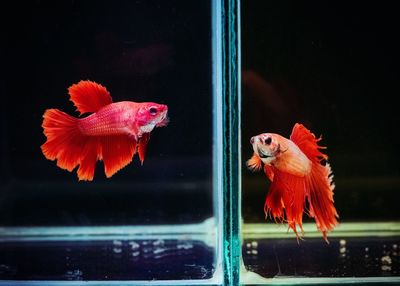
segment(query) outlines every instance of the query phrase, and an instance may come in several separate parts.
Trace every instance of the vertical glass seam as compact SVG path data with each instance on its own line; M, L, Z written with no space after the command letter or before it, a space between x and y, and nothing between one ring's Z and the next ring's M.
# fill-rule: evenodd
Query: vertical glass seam
M239 192L240 184L240 153L239 148L240 132L239 128L240 112L239 76L238 63L238 23L239 1L233 0L223 0L222 23L223 47L222 45L223 57L223 108L224 112L223 117L223 134L224 168L223 172L224 192L224 253L224 281L225 285L239 285L241 243L240 242L240 221L239 217L240 205L240 196Z
M213 97L213 145L212 149L213 155L213 189L214 211L214 217L216 217L216 223L215 227L216 241L217 246L215 251L216 259L216 263L214 277L218 283L222 283L223 259L223 235L222 231L223 227L223 209L220 203L224 201L223 192L223 182L222 178L223 174L223 151L221 147L223 144L222 130L223 118L222 93L222 37L221 16L222 12L221 5L221 1L216 1L210 0L212 8L212 59L213 73L212 77L213 85L212 93Z

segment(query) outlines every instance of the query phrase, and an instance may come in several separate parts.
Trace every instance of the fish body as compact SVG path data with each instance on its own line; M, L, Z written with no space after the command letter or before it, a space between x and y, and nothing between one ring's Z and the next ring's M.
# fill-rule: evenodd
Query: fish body
M143 165L148 142L150 138L150 132L156 127L166 126L168 122L168 109L166 105L149 102L140 103L127 101L113 103L110 95L106 88L92 81L81 81L77 84L73 85L69 88L70 99L74 104L81 115L88 113L92 114L82 118L76 118L56 109L49 109L45 111L42 127L47 140L41 147L44 156L50 160L57 160L57 167L71 171L79 165L77 173L79 180L93 180L96 162L101 159L104 163L105 175L110 177L131 162L134 155L137 151Z
M160 111L167 110L165 106L150 102L144 103L140 103L125 101L122 102L112 103L100 109L99 111L79 120L78 125L79 130L81 131L83 135L92 136L119 135L125 134L125 135L130 136L137 141L143 134L151 132L156 125L160 126L159 118L151 115L146 106L156 108Z
M333 193L334 187L332 171L329 164L325 162L329 157L319 150L324 148L317 144L322 138L317 139L314 134L302 125L297 123L293 128L290 140L276 133L265 133L255 136L250 139L254 154L247 162L247 167L253 171L264 170L271 183L264 207L266 216L272 215L275 221L286 221L299 239L303 235L302 216L304 212L315 219L317 227L322 233L327 242L327 232L332 230L337 224L338 215L333 203ZM297 231L297 225L301 230L301 236Z

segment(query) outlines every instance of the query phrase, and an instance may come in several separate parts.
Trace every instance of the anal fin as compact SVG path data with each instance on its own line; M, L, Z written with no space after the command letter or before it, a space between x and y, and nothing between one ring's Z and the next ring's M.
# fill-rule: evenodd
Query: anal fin
M294 175L274 170L273 180L268 194L264 208L266 215L271 214L275 221L287 222L289 227L294 231L297 237L299 237L297 230L298 225L302 231L302 220L303 212L305 207L306 189L305 179Z
M109 178L121 169L123 168L131 162L133 157L136 152L136 141L130 137L125 135L119 135L113 136L100 138L102 159L104 163L105 174Z
M81 157L80 165L77 171L77 173L79 180L92 181L94 176L96 163L98 159L100 151L100 149L97 138L91 138L89 137L83 147L83 151Z

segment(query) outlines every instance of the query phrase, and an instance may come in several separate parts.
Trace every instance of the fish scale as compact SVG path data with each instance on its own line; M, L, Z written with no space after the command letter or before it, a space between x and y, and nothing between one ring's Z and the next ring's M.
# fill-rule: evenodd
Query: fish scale
M82 133L83 134L89 136L95 136L118 135L129 134L134 130L130 130L134 123L136 110L135 109L135 105L128 102L120 102L118 103L113 103L101 109L97 112L79 120L78 126ZM122 106L123 103L126 107Z

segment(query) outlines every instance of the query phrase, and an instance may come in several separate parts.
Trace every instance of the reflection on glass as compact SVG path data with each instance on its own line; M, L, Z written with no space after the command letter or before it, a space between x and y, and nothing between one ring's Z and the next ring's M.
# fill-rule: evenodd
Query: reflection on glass
M353 282L399 282L399 266L397 256L400 233L400 220L397 203L399 197L400 171L396 158L398 132L395 126L398 114L390 99L397 89L396 69L392 60L398 58L394 35L396 23L393 7L381 5L329 4L312 1L307 3L260 1L241 1L242 85L242 162L247 160L255 153L249 139L257 134L275 133L288 137L294 124L300 122L317 136L324 135L321 144L329 147L325 151L334 174L335 189L333 198L339 215L339 224L333 231L328 233L329 245L321 239L311 219L303 215L304 237L297 242L292 230L288 228L287 222L276 224L263 213L264 203L271 186L262 173L251 173L243 163L242 172L243 262L246 270L241 273L244 283L270 283L272 278L280 278L281 283L297 283L323 282L342 282L348 279ZM333 280L322 280L328 276Z

